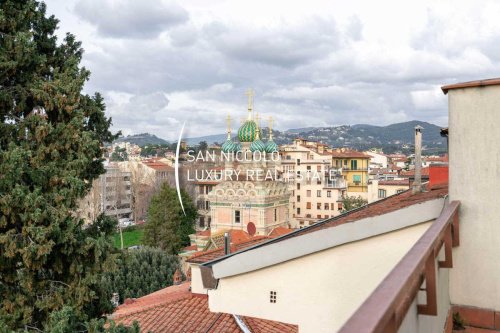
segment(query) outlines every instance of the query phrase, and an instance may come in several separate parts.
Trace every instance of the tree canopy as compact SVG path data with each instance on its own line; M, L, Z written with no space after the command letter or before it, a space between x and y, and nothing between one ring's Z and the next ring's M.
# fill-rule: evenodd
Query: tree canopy
M188 194L183 190L181 190L181 195L184 207L185 215L182 210L176 190L168 185L168 183L163 183L159 192L152 197L148 212L148 221L145 227L145 232L143 241L145 245L161 248L171 254L177 254L182 247L189 245L189 234L195 233L194 226L194 222L197 216L197 210Z
M106 274L102 276L102 284L109 294L118 293L121 304L127 298L138 298L164 288L173 284L173 276L176 270L181 268L178 257L173 255L169 255L163 250L156 248L145 247L140 249L123 251L117 261L117 270Z
M105 117L103 98L97 93L93 96L82 94L82 89L91 72L79 66L84 50L70 33L60 44L55 36L58 21L54 16L47 17L45 3L33 0L2 0L0 6L0 322L12 331L29 327L42 330L49 324L50 316L68 308L77 321L89 320L110 310L109 298L100 285L100 274L113 266L111 234L115 223L101 215L90 229L83 229L83 221L75 217L78 200L88 192L94 179L104 172L101 148L104 142L111 142L115 137L109 130L111 119Z
M343 196L342 199L342 212L347 212L361 207L367 204L369 202L365 199L364 199L360 196Z

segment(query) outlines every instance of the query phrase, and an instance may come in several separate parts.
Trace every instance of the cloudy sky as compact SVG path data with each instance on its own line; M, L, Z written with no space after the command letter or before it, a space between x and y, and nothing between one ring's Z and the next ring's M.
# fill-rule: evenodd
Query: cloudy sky
M277 129L364 123L382 125L417 119L441 125L447 125L447 100L438 87L444 84L500 76L500 2L493 1L436 1L347 1L319 0L297 1L185 0L177 2L166 0L46 0L48 11L60 19L60 37L70 30L82 42L85 52L83 63L93 74L86 87L88 94L98 90L105 96L108 115L113 118L114 128L126 134L149 132L171 141L177 137L182 123L186 122L187 135L191 137L225 132L225 118L229 113L235 119L233 127L237 127L246 113L246 88L255 89L255 110L265 117L274 116Z

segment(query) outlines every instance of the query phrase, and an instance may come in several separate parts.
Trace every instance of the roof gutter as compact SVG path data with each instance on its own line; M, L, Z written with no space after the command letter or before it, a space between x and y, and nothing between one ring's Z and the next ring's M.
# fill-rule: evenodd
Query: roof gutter
M242 332L247 333L252 333L248 327L241 318L237 315L234 315L233 313L233 318L234 318L237 324L241 330Z

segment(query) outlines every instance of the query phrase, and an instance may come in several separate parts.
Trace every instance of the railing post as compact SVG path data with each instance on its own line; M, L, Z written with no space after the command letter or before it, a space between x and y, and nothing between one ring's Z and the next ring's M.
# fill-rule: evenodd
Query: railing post
M437 315L437 301L436 278L435 255L430 255L426 261L424 274L425 278L426 289L426 304L424 305L420 304L417 306L418 314L427 315Z
M449 224L445 232L444 238L444 242L445 260L443 261L439 261L438 263L440 268L452 268L453 266L452 253L452 224Z
M452 228L452 237L453 241L452 243L453 247L455 247L459 246L460 242L459 239L459 221L458 210L456 210L453 217Z

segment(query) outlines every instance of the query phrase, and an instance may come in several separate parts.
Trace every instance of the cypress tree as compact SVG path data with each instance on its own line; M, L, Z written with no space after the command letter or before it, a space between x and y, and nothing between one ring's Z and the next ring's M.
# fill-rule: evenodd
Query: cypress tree
M70 313L74 321L84 321L110 310L109 295L100 285L102 272L113 265L111 234L114 227L112 221L102 216L92 228L84 229L82 221L74 216L78 200L88 192L94 179L104 172L101 156L103 143L115 138L109 130L111 119L105 118L103 98L97 93L91 97L81 91L91 72L79 66L84 49L71 33L59 44L55 35L58 21L54 16L47 17L45 3L32 0L1 0L0 5L0 321L12 331L29 327L45 329L50 317Z
M149 246L158 247L166 251L170 254L177 254L182 247L190 244L189 235L195 232L194 227L194 221L197 216L197 210L188 194L183 190L181 190L181 195L184 207L185 216L179 202L176 190L170 187L167 183L163 183L159 192L152 198L148 212L148 222L145 227L144 239L143 240L144 244Z

